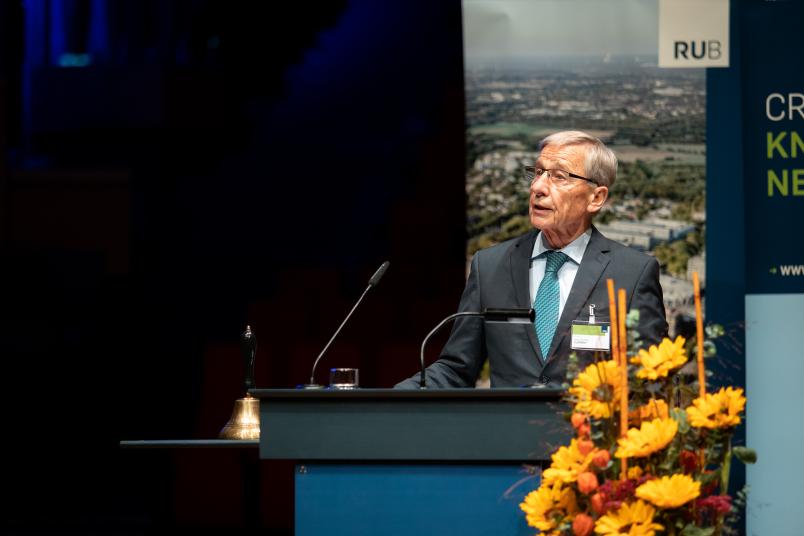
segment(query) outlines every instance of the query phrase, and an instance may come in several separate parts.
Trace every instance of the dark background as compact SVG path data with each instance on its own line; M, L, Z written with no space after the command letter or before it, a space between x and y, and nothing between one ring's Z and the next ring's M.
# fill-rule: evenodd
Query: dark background
M291 387L307 381L312 362L383 260L392 262L388 273L351 320L318 368L317 381L325 383L329 366L359 366L362 386L387 387L416 371L420 340L439 319L454 311L465 279L464 106L460 1L371 0L303 2L32 0L0 2L0 346L2 353L0 399L4 442L1 481L7 497L0 509L0 532L11 534L68 533L293 533L292 463L258 461L254 450L133 451L119 449L119 440L215 438L243 391L238 338L248 323L257 335L257 387Z

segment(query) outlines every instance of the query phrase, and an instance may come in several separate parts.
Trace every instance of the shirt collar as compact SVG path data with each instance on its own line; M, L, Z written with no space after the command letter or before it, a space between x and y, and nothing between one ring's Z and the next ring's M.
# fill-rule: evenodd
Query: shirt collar
M580 265L583 255L591 237L592 231L591 227L562 249L558 250L566 254L571 260ZM535 259L551 249L547 245L544 240L544 235L540 232L535 240L531 260Z

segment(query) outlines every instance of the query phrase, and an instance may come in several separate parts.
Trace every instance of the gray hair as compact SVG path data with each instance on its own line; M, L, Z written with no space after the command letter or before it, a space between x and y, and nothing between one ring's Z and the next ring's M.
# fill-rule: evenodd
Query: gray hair
M539 152L547 145L563 146L582 145L587 147L585 162L585 175L603 186L612 187L616 178L618 163L616 155L601 140L582 131L561 131L548 136L541 141L538 146Z

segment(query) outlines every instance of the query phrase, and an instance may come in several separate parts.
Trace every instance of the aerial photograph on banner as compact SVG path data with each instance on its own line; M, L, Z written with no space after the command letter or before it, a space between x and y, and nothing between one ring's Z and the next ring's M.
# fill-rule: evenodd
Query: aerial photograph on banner
M657 66L658 0L528 0L463 0L466 110L468 260L476 251L529 231L528 184L522 169L536 160L538 142L548 134L561 130L583 130L599 138L616 152L619 162L617 180L610 193L609 202L593 223L605 236L657 257L662 269L661 280L671 335L694 316L692 273L697 272L705 285L705 198L706 88L705 69L662 69Z

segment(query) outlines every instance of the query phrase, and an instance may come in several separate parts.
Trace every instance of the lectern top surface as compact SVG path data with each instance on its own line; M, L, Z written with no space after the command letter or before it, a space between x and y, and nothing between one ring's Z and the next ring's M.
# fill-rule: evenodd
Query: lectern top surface
M248 392L253 396L262 399L328 399L332 398L341 399L363 399L367 398L388 400L401 399L429 400L434 399L527 399L558 400L563 394L563 390L540 388L521 388L475 389L467 388L414 390L361 388L355 389L252 389Z

